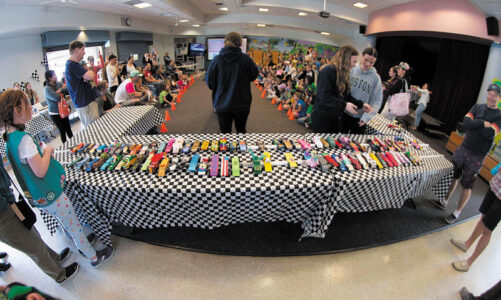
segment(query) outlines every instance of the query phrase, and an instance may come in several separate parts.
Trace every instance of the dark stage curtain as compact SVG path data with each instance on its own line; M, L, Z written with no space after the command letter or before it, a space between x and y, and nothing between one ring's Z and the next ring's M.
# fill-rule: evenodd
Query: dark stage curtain
M388 78L388 72L390 67L402 61L408 62L414 70L410 84L421 85L426 82L431 82L432 92L430 102L425 112L444 123L443 131L448 134L455 129L457 122L462 120L465 114L476 102L483 78L490 48L489 45L480 44L456 40L424 37L383 37L377 39L376 47L379 53L379 57L375 67L384 81Z

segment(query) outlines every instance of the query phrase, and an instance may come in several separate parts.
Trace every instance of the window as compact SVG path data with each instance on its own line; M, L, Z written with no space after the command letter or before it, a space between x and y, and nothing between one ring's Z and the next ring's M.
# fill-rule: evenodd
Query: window
M48 68L55 71L59 82L63 78L66 62L69 58L69 52L66 48L65 50L51 51L47 53ZM94 56L95 65L101 65L100 58L100 53L104 53L103 52L102 46L95 46L93 47L85 47L85 52L84 61L88 62L88 56ZM98 77L100 80L100 71Z

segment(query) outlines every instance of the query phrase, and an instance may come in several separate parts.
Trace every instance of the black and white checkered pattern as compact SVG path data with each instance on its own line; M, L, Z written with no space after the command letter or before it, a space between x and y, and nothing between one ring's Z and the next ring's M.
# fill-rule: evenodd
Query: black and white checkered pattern
M38 114L40 115L33 116L31 120L26 123L26 127L25 131L33 136L36 141L40 141L42 133L48 132L50 133L53 127L53 123L45 118L42 114ZM6 154L5 149L5 141L2 139L0 139L0 153L4 158Z
M100 238L108 245L112 221L129 226L144 228L151 228L171 226L186 226L209 228L244 222L285 220L291 222L301 222L304 230L303 237L324 237L336 211L358 212L400 207L406 199L420 196L431 189L439 199L444 197L452 177L452 164L432 149L417 150L409 146L408 150L422 158L422 166L402 166L378 170L362 170L345 173L338 172L324 173L312 169L304 164L295 169L284 166L273 167L273 173L252 174L251 156L248 152L224 153L230 157L237 155L242 163L240 177L212 177L188 172L185 167L169 172L162 178L146 173L134 173L126 171L88 173L71 169L67 170L67 193L72 200L81 219L89 223ZM248 146L255 145L260 139L270 146L275 138L299 139L304 138L310 141L317 134L234 134L230 135L214 134L187 134L189 135L125 136L118 138L119 142L148 145L153 140L159 142L182 136L188 142L210 140L218 140L224 137L230 142L245 140ZM62 162L70 162L76 157L67 151L59 151L56 158ZM285 161L283 153L288 151L270 150L272 161ZM338 154L349 150L327 149L317 149L318 153ZM362 142L375 136L347 135L350 139ZM304 153L300 150L290 150L296 160L302 160ZM57 223L46 216L50 231L54 231ZM203 158L219 152L199 151ZM191 157L191 154L169 154L169 157ZM255 155L262 155L257 149ZM325 138L330 135L318 135Z
M150 105L139 106L123 107L115 109L107 113L97 120L92 123L86 128L75 135L64 144L60 149L70 149L82 142L95 142L100 144L115 140L120 137L128 135L137 135L144 134L157 125L160 125L164 120L158 109Z
M392 120L391 120L380 114L378 114L368 122L366 128L366 134L379 135L402 135L412 137L414 137L410 132L405 129L400 127L394 128L388 127L389 124L392 124Z

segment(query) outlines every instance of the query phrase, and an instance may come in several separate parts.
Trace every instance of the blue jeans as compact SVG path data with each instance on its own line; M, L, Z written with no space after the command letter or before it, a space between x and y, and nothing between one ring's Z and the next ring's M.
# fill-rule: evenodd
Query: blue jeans
M426 108L427 107L422 104L418 104L420 105L416 108L415 115L415 121L414 126L417 127L419 126L421 119L423 113Z

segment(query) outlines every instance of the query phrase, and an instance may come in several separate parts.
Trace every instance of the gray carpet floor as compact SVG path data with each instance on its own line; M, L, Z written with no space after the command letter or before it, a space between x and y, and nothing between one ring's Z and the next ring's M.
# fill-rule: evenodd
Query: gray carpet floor
M176 103L176 111L168 110L172 120L165 123L168 130L167 134L200 133L219 133L219 127L217 117L212 108L211 92L208 88L204 81L200 78L195 81L182 98L180 103ZM251 109L247 124L247 132L252 133L306 133L311 131L298 123L294 120L288 120L287 116L285 111L278 111L276 105L271 104L271 102L260 97L261 91L252 83L252 93L253 97ZM165 108L160 111L164 114ZM236 132L234 128L232 132Z

